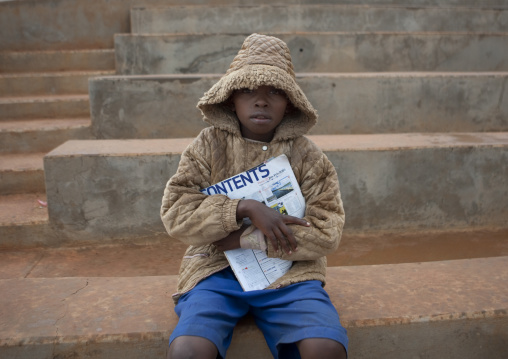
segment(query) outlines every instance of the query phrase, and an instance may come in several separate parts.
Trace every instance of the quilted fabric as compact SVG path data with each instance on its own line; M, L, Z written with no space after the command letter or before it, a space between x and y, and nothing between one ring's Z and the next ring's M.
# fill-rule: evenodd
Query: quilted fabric
M231 89L256 86L261 82L255 79L263 78L262 82L281 88L294 98L302 90L289 87L294 81L289 52L282 40L255 34L246 40L228 72L200 101L206 119L212 126L204 129L183 153L177 172L167 183L162 201L161 218L170 236L189 245L181 264L177 292L174 296L175 303L183 293L190 290L202 279L227 267L228 263L223 252L217 250L212 244L242 226L236 219L236 210L239 200L230 199L224 195L205 196L200 190L255 166L272 157L285 154L289 160L306 201L305 219L310 223L310 227L290 225L298 243L298 250L290 255L276 250L268 244L268 256L294 260L292 268L268 288L272 289L307 280L319 280L325 284L326 255L336 250L340 241L345 217L335 168L319 148L302 134L315 123L317 117L314 109L304 101L300 103L293 103L298 109L297 113L281 121L270 144L242 138L237 118L223 102L227 100ZM273 61L268 64L258 64L260 60ZM266 38L268 44L264 47L262 40ZM286 87L276 86L284 83Z
M222 105L229 98L234 90L245 88L256 88L263 85L272 86L285 92L296 110L286 115L279 127L279 133L275 137L283 136L287 138L294 137L307 133L317 122L317 112L308 100L296 81L289 49L283 41L274 37L257 34L251 34L244 42L238 54L234 59L226 74L200 99L197 106L204 115L204 120L216 127L227 130L235 130L238 126L236 115L227 107Z

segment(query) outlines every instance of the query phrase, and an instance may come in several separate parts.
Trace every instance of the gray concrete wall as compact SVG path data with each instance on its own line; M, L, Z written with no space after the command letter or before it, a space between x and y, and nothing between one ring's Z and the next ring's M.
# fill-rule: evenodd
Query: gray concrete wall
M350 231L435 229L506 227L508 192L506 182L508 167L498 165L508 161L507 133L487 133L483 134L428 134L318 136L312 137L328 156L336 168L341 182L341 190L347 215L346 227ZM92 240L149 236L165 232L158 216L164 185L177 168L180 154L190 139L175 140L122 140L69 141L45 156L44 163L48 204L51 224L70 240Z
M508 130L508 94L505 90L508 80L508 73L452 74L391 73L387 74L298 74L298 81L309 99L317 109L320 117L317 125L312 129L311 134L339 134L429 132L479 132ZM90 80L90 102L93 132L97 138L105 139L138 138L165 138L194 137L207 125L202 119L201 113L196 107L197 101L218 79L220 75L162 75L158 76L122 76L98 77Z
M113 48L113 35L117 33L125 33L130 32L130 23L129 12L131 7L170 5L216 5L220 4L229 5L252 5L252 0L214 0L208 1L198 0L47 0L28 0L24 1L10 1L0 3L0 51L7 50L19 51L33 50L93 48ZM446 7L453 6L469 6L485 8L508 8L505 0L367 0L365 4L386 4L426 6L433 5ZM317 2L309 0L258 0L256 4L308 4ZM325 3L355 4L356 0L319 0L319 3Z
M488 33L508 31L508 11L500 9L480 9L468 8L409 7L365 6L363 3L359 5L335 5L268 6L218 6L156 7L135 8L131 10L131 33L219 33L280 32L322 31L320 32L365 32L369 31L388 32L484 32Z
M392 71L508 71L508 34L428 33L316 33L278 34L274 35L285 41L290 48L294 66L297 72L369 72ZM116 70L118 74L130 75L143 74L203 73L221 73L225 72L248 34L234 35L223 34L213 35L182 35L159 34L155 35L115 35Z

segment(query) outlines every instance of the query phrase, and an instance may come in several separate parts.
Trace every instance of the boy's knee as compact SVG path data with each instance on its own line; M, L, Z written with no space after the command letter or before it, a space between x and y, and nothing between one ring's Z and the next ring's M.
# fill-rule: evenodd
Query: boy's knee
M201 337L189 336L182 336L174 339L169 348L167 356L167 359L194 359L192 358L201 359L216 359L218 353L217 349L213 343L207 339Z
M346 351L343 345L335 340L324 338L309 338L301 341L296 344L300 352L302 359L309 358L332 359L346 359L347 357Z

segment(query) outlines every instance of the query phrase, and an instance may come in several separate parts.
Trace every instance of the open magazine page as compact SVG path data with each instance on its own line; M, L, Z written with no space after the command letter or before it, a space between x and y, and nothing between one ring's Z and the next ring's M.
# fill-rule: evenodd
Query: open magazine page
M283 214L303 218L305 211L305 201L286 155L281 155L265 162L256 167L201 190L204 194L224 194L233 199L253 199L259 201ZM237 249L224 252L237 278L245 291L264 289L287 272L291 266L293 262L276 258L268 258L264 251L248 249ZM244 220L249 223L248 219Z

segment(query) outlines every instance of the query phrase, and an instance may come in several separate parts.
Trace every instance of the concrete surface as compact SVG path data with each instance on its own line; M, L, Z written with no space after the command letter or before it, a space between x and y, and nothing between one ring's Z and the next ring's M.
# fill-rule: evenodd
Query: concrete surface
M178 5L252 5L252 1L246 0L214 0L208 1L196 0L44 0L33 0L29 1L13 1L0 3L0 51L7 50L22 51L27 50L93 48L113 48L113 34L118 33L125 33L130 31L129 12L131 7L140 7ZM380 5L387 4L410 6L438 6L442 7L459 6L467 6L479 8L508 8L505 0L365 0L364 4ZM301 0L259 0L255 4L314 4L318 3L329 4L356 4L356 0L321 0L317 1Z
M311 136L312 140L325 152L336 168L341 182L341 191L348 217L347 226L352 231L457 228L506 227L508 192L506 182L508 167L498 165L507 162L508 133L455 133L451 134L419 134ZM46 155L44 161L50 222L72 240L85 240L99 237L107 239L113 237L121 238L150 236L164 231L159 216L160 203L165 184L177 167L181 152L192 139L175 139L171 140L115 140L69 141Z
M0 279L32 278L85 277L121 277L177 275L186 248L184 244L163 234L141 240L109 242L96 240L92 243L50 243L47 236L35 231L22 244L20 236L18 243L7 243L5 235L0 242ZM338 250L327 257L328 267L410 263L508 256L508 229L455 230L392 232L351 233L346 226ZM38 219L40 224L48 221L47 210L37 202L45 196L33 194L21 196L17 195L0 197L0 230L11 224L28 224L27 213L31 213L29 218L34 224Z
M63 71L61 72L56 72L42 73L38 72L2 74L0 76L0 96L34 96L46 94L88 94L88 78L101 76L114 75L114 71Z
M91 134L91 122L89 118L71 118L69 119L41 119L4 121L0 121L0 153L18 153L48 152L70 139L90 139L94 137Z
M299 72L362 72L409 71L508 71L508 34L446 33L314 33L304 32L296 34L269 33L283 39L290 48L294 68ZM248 33L232 35L213 34L191 35L182 35L162 34L144 35L120 34L115 36L116 73L127 75L189 73L224 73L239 50Z
M43 164L43 157L45 153L24 153L10 154L3 151L0 154L0 192L3 195L20 193L41 192L45 191Z
M77 49L79 50L43 51L0 51L0 73L19 73L71 71L109 71L115 68L115 58L113 49Z
M0 97L0 120L27 119L56 118L83 117L89 116L90 110L89 99L89 95L44 95L46 96L16 97Z
M508 319L506 310L508 305L508 257L408 264L328 268L326 289L340 314L343 325L349 330L351 358L376 358L380 356L404 359L416 357L453 358L504 358L508 353ZM0 352L3 357L31 358L35 355L39 358L69 357L120 358L163 357L167 346L167 339L177 320L170 296L176 285L176 276L162 276L136 277L94 277L22 279L0 279L1 300L0 311ZM267 358L261 335L250 320L245 320L236 328L228 358Z
M508 31L508 11L501 9L483 9L463 7L451 7L445 8L374 5L368 6L363 3L356 5L329 4L290 6L285 5L237 6L226 5L220 6L177 6L132 8L131 13L131 33L227 33L231 34L268 31L277 32L389 32L481 32L489 33Z
M505 90L508 78L508 72L493 73L412 73L298 74L298 81L302 89L319 113L318 123L309 134L346 134L428 132L479 132L508 130L508 94ZM202 119L201 113L196 107L198 100L218 79L221 75L197 75L177 75L111 76L90 78L90 106L93 133L98 139L162 138L194 137L207 125Z

